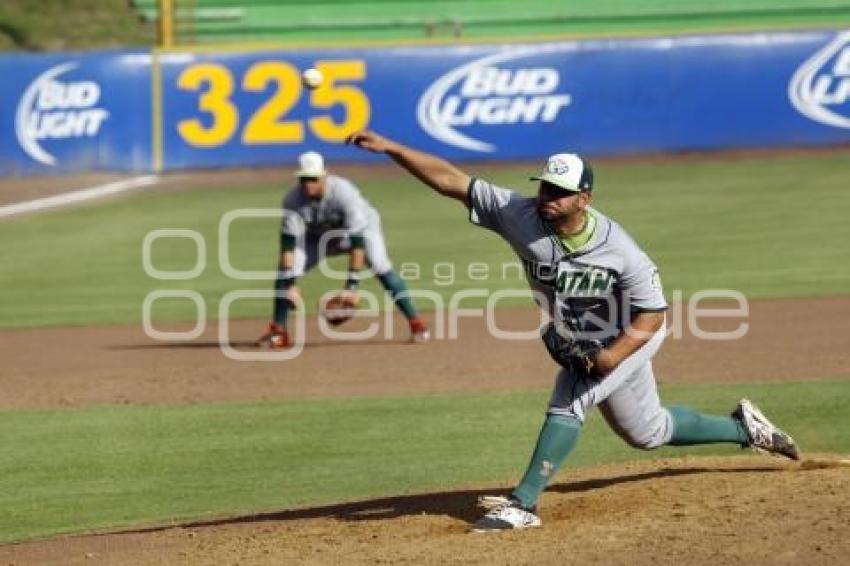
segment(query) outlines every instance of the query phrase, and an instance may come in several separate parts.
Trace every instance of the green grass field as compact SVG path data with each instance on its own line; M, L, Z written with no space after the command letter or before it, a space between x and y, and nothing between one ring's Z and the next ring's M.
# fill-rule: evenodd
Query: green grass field
M541 420L548 392L532 391L518 393L319 400L194 406L101 407L69 410L0 412L0 543L64 533L281 509L407 493L456 490L475 484L513 482L523 469ZM727 158L711 156L664 162L600 162L597 166L597 206L622 222L660 264L668 294L678 288L688 294L705 287L737 288L751 297L788 297L845 294L850 271L845 258L850 232L844 216L850 205L850 165L843 154ZM198 290L213 316L224 293L239 288L268 288L271 283L229 281L218 266L217 229L223 213L236 208L276 208L282 187L252 186L227 189L135 194L119 200L0 223L0 326L9 327L139 322L144 295L157 288ZM356 179L381 212L395 263L419 262L422 276L410 286L436 290L445 296L463 288L525 288L520 280L475 282L464 272L471 258L496 268L513 259L508 247L495 236L470 225L461 206L438 197L403 174L369 177L360 169ZM845 380L775 384L666 387L664 400L724 414L741 395L752 396L810 452L850 453L849 389ZM161 228L186 228L199 231L207 243L208 267L197 281L157 282L144 275L140 247L148 231ZM688 453L737 454L736 447L722 446L643 453L627 448L593 415L570 466ZM234 223L230 261L240 269L272 269L277 251L276 220L253 220ZM187 241L160 241L152 250L158 269L189 269L194 263L194 247ZM526 180L532 166L479 166L469 170L502 184L533 190ZM157 320L182 320L192 315L184 303L163 301L155 311ZM309 306L320 292L338 285L314 273L303 280ZM436 285L433 269L438 262L455 263L459 277L453 285ZM268 317L267 301L237 303L235 317Z
M518 393L382 398L178 407L111 407L56 411L0 412L0 509L0 543L62 533L265 511L390 495L456 490L475 484L513 483L522 472L532 449L548 395L544 390ZM850 401L850 389L843 380L801 383L666 387L663 393L667 403L687 404L725 415L740 396L751 395L810 452L850 452L850 423L845 410ZM733 444L642 452L629 448L611 433L594 412L568 467L685 454L740 454ZM567 471L557 481L570 481Z
M678 288L687 295L704 288L736 288L750 297L794 297L845 294L850 274L847 253L850 229L845 217L850 205L850 162L845 154L825 154L768 156L731 160L714 157L665 162L603 162L597 165L596 206L622 223L659 264L668 297ZM221 297L234 289L271 289L269 281L236 281L225 277L218 265L218 224L224 213L237 208L277 208L284 186L249 186L224 189L130 195L120 200L0 223L0 327L139 322L144 296L154 289L191 289L203 294L209 315L216 318ZM501 264L515 260L508 247L494 235L469 224L462 206L437 196L404 173L369 178L361 171L355 179L380 211L395 266L413 262L422 266L419 278L408 281L413 289L431 288L447 297L457 290L471 288L526 288L514 269L507 280L501 279ZM207 270L194 281L154 281L143 272L141 244L149 231L162 228L186 228L198 231L207 242ZM277 260L277 220L237 220L230 233L231 263L239 269L272 270ZM195 262L194 246L187 240L161 240L153 246L153 264L160 269L190 269ZM535 165L492 168L470 165L470 172L505 185L534 191L527 178ZM155 320L181 320L194 317L194 306L185 300L161 300L154 305ZM342 285L314 272L302 281L307 306L312 309L320 293ZM268 318L269 302L254 300L235 302L232 317ZM470 279L467 269L470 259L489 264L493 277L484 283ZM450 286L434 281L448 273L446 267L434 269L440 261L455 265L456 279ZM378 293L378 286L372 281L365 288Z
M283 401L244 404L109 406L55 410L0 410L0 544L55 535L288 509L402 494L461 491L472 486L511 484L526 464L543 415L549 391ZM848 266L850 161L845 152L737 158L710 155L679 161L599 162L596 205L622 223L660 265L668 297L677 289L687 295L704 288L736 288L751 298L847 295ZM221 297L236 289L270 289L271 281L233 281L218 266L218 224L224 213L239 208L277 208L283 186L258 185L167 193L138 193L117 200L0 223L0 328L139 323L144 296L157 289L191 289L203 295L209 318L216 318ZM522 279L497 277L503 264L515 261L508 247L493 235L469 225L463 208L436 196L403 173L371 177L361 168L355 179L380 211L395 266L419 264L421 272L408 280L412 288L436 290L446 299L459 289L525 289ZM665 386L664 401L725 415L740 396L751 396L809 452L850 453L850 389L845 378L817 382ZM0 3L0 50L56 50L153 44L154 25L140 22L125 0L14 0ZM206 271L193 281L154 281L142 268L142 242L151 229L196 229L207 243ZM737 455L741 450L731 445L641 452L626 447L593 412L576 451L556 481L570 481L569 468L683 454ZM583 34L646 33L764 26L833 25L847 18L845 9L807 16L777 14L768 22L748 16L736 24L710 17L658 21L588 22ZM268 270L275 267L278 223L269 219L235 223L230 244L232 265L241 269ZM194 247L186 240L160 241L153 249L154 264L161 269L187 269L194 264ZM534 191L527 178L536 165L499 166L477 165L470 172L501 184ZM157 321L190 321L194 309L184 301L159 301L153 313ZM310 312L321 293L340 285L314 272L301 282ZM269 301L245 301L234 304L234 318L268 318ZM495 277L476 282L466 271L470 261L486 263ZM447 265L454 266L455 282L443 286ZM631 0L609 0L601 8L628 6ZM809 6L801 0L784 0L778 6ZM846 0L820 3L846 9ZM378 293L378 286L368 281L365 288ZM729 0L724 5L753 4Z

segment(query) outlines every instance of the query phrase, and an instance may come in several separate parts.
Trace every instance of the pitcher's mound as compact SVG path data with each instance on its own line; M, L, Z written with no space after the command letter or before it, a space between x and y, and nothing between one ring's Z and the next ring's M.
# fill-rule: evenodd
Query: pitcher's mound
M690 566L728 564L846 564L850 562L850 470L839 456L819 455L798 463L753 454L731 457L693 457L635 462L564 471L542 498L540 512L544 527L519 532L476 534L468 532L468 524L478 516L474 501L483 493L506 493L507 486L395 497L125 533L64 538L0 548L0 561L13 563L156 564L532 564L537 566L552 564L678 564Z

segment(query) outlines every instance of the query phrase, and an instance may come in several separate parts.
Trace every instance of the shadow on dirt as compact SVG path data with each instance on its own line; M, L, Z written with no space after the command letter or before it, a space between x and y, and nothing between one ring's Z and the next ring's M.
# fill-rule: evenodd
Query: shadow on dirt
M178 527L187 528L211 527L232 524L311 519L334 519L347 521L380 520L419 515L446 515L470 523L480 517L480 511L477 507L477 498L482 495L508 495L510 490L490 489L434 493L384 498L359 502L336 504L317 507L177 524L124 531L119 531L126 534L152 532ZM547 490L561 493L580 493L626 483L648 481L660 478L702 474L727 474L784 471L778 466L754 466L753 467L724 469L700 467L686 468L668 468L655 471L551 485Z

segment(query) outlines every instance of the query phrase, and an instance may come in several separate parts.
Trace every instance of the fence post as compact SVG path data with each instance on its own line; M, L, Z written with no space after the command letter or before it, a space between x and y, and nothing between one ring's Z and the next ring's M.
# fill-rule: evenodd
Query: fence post
M174 4L173 0L158 0L158 22L159 40L158 42L160 47L169 47L173 46L174 40Z

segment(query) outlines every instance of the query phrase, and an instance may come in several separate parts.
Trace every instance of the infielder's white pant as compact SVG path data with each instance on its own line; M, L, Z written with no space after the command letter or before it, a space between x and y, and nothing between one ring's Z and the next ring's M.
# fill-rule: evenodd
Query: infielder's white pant
M661 405L650 360L660 348L666 335L663 326L644 346L623 361L611 374L600 380L576 376L569 370L563 369L558 373L548 412L552 414L572 417L583 423L589 410L597 405L611 428L630 445L638 448L651 449L667 444L671 438L673 431L671 415Z
M351 242L349 237L340 232L339 234L328 233L321 237L308 234L296 239L294 272L296 277L300 277L313 268L322 258L350 253L351 247ZM373 218L363 233L365 240L365 255L367 264L375 275L382 275L392 270L392 264L389 258L379 217Z

